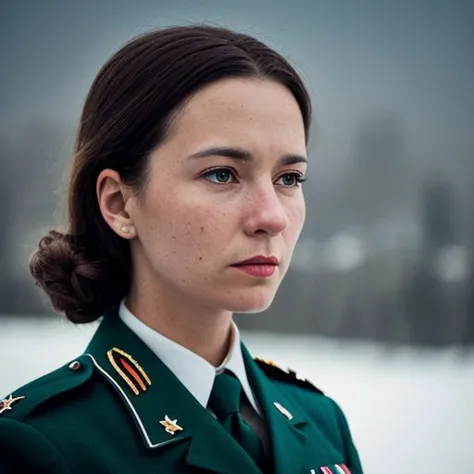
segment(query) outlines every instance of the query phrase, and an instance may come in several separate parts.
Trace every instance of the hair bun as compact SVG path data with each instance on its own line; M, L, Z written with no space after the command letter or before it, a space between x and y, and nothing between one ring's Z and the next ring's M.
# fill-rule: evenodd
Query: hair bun
M103 276L97 261L95 262L88 258L84 250L79 248L77 237L52 230L39 241L38 248L30 260L30 271L37 284L49 297L54 308L63 313L73 322L82 323L93 321L101 314L103 309L100 300Z

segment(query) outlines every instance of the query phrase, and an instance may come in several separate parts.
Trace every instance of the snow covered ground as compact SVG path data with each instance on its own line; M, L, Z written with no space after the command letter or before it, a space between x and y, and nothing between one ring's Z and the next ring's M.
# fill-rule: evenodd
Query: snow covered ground
M243 333L244 340L255 355L274 360L282 366L290 366L339 402L347 416L367 474L416 474L420 473L439 474L447 473L474 474L474 353L464 354L455 348L441 351L419 350L407 348L389 349L376 344L337 342L316 337L291 337L260 333ZM35 377L52 370L81 352L96 326L76 327L59 320L38 321L23 319L19 321L2 318L0 322L0 396L7 395L13 389Z

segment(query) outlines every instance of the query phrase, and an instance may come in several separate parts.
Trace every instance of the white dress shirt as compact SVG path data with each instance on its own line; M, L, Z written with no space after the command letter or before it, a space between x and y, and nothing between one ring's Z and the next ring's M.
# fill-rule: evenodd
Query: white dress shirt
M226 369L230 371L237 377L241 384L244 392L253 409L261 416L261 411L251 389L246 372L240 342L240 335L237 326L232 321L232 336L228 354L220 366L216 368L200 356L181 345L171 340L148 326L131 313L123 299L119 308L119 316L125 325L141 339L152 351L174 374L203 407L207 408L215 377Z

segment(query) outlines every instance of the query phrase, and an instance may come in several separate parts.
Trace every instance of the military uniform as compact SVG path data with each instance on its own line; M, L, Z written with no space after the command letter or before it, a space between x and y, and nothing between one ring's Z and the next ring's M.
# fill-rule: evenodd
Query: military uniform
M59 369L24 386L0 402L0 473L54 473L58 474L87 473L185 473L257 474L262 473L252 459L199 400L137 334L128 327L116 312L105 315L84 354ZM249 385L246 390L250 403L261 417L265 429L255 430L266 439L265 472L280 474L306 473L361 474L362 470L344 415L336 403L308 382L298 379L294 373L283 370L270 363L252 358L245 345L238 343Z

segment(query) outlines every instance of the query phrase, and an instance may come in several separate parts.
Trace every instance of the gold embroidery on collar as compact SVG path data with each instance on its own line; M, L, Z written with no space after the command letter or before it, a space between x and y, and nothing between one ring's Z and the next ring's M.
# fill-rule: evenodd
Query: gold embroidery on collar
M151 386L152 383L145 371L143 369L133 357L120 349L115 347L107 352L107 356L111 364L121 377L127 384L135 395L139 395L141 389L144 393L147 389L147 385ZM122 364L122 367L118 364ZM116 357L119 356L123 357Z

